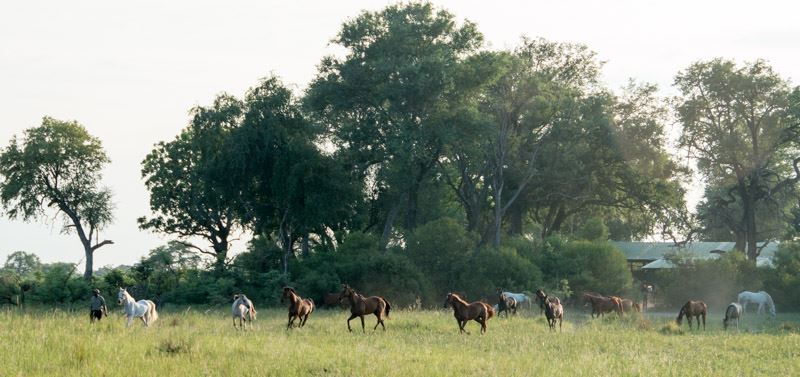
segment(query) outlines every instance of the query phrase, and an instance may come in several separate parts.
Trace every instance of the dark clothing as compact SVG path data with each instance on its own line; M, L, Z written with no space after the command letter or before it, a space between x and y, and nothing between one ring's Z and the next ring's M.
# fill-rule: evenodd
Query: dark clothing
M90 317L91 315L92 320L99 320L101 319L103 315L103 311L101 310L91 310Z
M90 310L94 311L95 310L102 310L106 309L106 303L104 298L100 295L93 295L91 299L90 308Z

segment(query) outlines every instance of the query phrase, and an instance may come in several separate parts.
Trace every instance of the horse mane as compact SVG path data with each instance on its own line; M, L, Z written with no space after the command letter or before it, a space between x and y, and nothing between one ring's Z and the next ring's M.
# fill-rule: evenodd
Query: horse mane
M456 293L450 293L448 294L453 300L457 301L462 304L467 305L468 305L468 303Z

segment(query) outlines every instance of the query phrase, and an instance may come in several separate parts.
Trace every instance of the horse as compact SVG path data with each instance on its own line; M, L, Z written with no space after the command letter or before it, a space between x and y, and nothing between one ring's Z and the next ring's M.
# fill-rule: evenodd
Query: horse
M339 301L339 292L335 293L326 293L323 298L323 303L326 308L332 308L337 307L340 309L345 309L349 308L349 304Z
M743 291L738 294L737 302L742 306L742 313L746 312L747 304L752 303L758 304L757 314L762 313L766 304L772 317L776 317L775 305L770 295L764 291L755 292Z
M641 306L637 303L630 299L624 298L622 298L621 301L623 312L641 312Z
M158 319L158 316L155 305L151 300L141 300L136 302L133 297L129 294L125 288L119 288L118 295L118 304L124 306L124 311L127 318L126 328L130 326L132 322L135 318L141 318L142 321L145 327L149 327L154 322Z
M516 316L518 304L516 300L512 297L508 296L503 293L500 293L499 298L499 303L495 306L497 307L495 310L499 316L501 312L505 312L508 318L510 312Z
M347 321L348 330L352 332L350 325L350 321L356 317L360 317L362 328L362 332L365 332L364 316L368 314L374 314L377 318L377 322L373 330L376 330L380 324L385 332L384 315L388 318L391 306L385 298L378 296L365 297L357 293L347 284L342 284L343 289L339 296L339 302L347 298L350 304L351 315Z
M540 314L544 313L546 309L546 301L548 296L547 295L540 287L535 293L536 298L540 308Z
M281 303L284 303L285 299L289 301L288 316L289 318L287 328L291 328L295 319L300 319L298 327L304 327L309 315L314 311L315 306L312 299L304 299L299 296L293 288L289 287L283 287L283 294L281 298Z
M256 319L256 311L252 301L243 294L238 294L234 295L234 301L232 305L232 311L233 325L236 329L236 320L239 319L239 328L244 329L248 321L251 322Z
M697 321L697 328L699 331L700 321L700 317L702 317L703 328L705 331L705 326L707 311L707 305L702 301L687 301L680 310L676 321L679 326L682 324L682 319L684 315L686 316L691 330L692 328L692 316L694 316Z
M518 306L521 306L523 304L527 304L530 309L532 300L531 302L530 297L523 293L503 292L499 289L498 290L498 294L500 294L501 293L516 300Z
M736 326L738 330L739 326L739 320L743 311L743 307L737 303L730 303L726 309L725 313L725 317L723 320L723 325L725 330L727 330L728 325L735 320Z
M603 316L606 313L614 311L621 316L624 312L621 300L616 296L606 297L589 293L584 293L583 298L587 304L590 304L592 308L592 312L591 314L592 318Z
M460 334L465 333L470 334L464 328L467 322L473 320L481 324L481 334L486 333L486 321L496 314L491 305L481 302L468 303L457 294L455 293L448 293L445 300L444 305L445 308L449 306L453 308L454 312L454 316L457 321L460 333Z
M545 302L546 304L545 314L547 321L551 331L555 331L555 326L556 320L558 320L559 328L559 332L561 332L564 311L560 301L558 297L547 298Z

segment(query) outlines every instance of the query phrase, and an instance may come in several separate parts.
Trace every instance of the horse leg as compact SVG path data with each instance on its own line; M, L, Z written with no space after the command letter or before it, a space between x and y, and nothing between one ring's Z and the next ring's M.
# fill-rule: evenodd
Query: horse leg
M293 315L290 313L289 315L288 313L288 318L287 329L291 328L292 326L293 319Z
M348 318L347 323L348 331L352 332L351 326L350 325L350 321L358 316L355 314L350 314L352 315Z
M481 320L477 321L480 323L481 327L481 334L485 334L486 330L486 322L485 318L481 317L478 318Z
M126 328L127 328L131 325L133 321L133 317L128 317L127 323L126 324Z
M362 327L362 333L365 333L365 322L364 317L362 314L360 317L359 315Z
M563 331L562 330L562 320L564 320L560 317L558 318L559 326L559 332Z
M706 328L706 314L704 313L702 315L703 325L703 329L705 332ZM699 328L699 320L698 322L698 330Z

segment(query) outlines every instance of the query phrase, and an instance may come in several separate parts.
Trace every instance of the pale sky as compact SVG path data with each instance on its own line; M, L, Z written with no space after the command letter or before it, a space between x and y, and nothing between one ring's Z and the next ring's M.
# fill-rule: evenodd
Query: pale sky
M240 96L265 75L276 74L299 92L309 83L322 56L339 51L328 44L345 20L353 18L363 9L376 10L394 2L386 1L82 1L0 1L0 144L4 149L12 136L39 124L44 115L66 120L77 120L102 141L112 160L102 182L114 191L116 223L100 235L117 243L97 250L94 267L133 263L150 250L171 238L139 231L135 219L149 213L147 193L140 177L140 162L157 141L172 139L187 124L190 107L209 104L221 91ZM522 35L586 44L606 62L603 78L608 86L616 90L630 78L658 84L664 96L674 94L671 84L676 73L695 61L719 57L747 60L766 58L784 78L800 79L800 8L796 2L760 1L435 1L461 19L475 21L493 49L514 48ZM79 262L84 254L76 235L60 235L60 222L25 223L0 217L0 264L13 251L22 250L37 253L44 262L64 261ZM234 244L234 250L242 250L244 241Z

